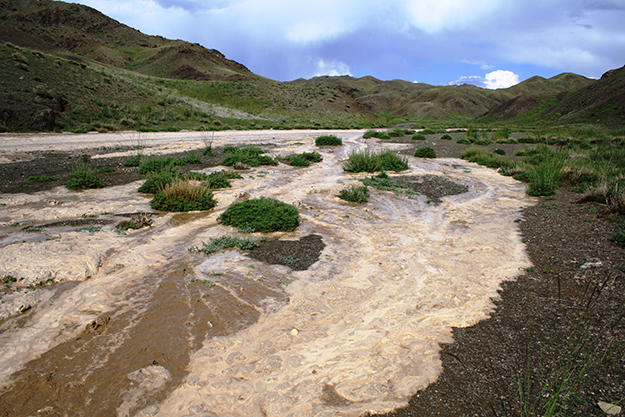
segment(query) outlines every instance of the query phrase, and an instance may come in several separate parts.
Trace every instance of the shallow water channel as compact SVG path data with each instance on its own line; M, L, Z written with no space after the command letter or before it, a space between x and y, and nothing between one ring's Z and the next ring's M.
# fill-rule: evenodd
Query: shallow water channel
M435 381L441 370L438 345L451 342L451 327L468 326L488 316L501 281L513 279L528 262L516 223L521 208L530 204L524 185L488 169L456 159L427 160L409 157L410 170L398 176L438 176L467 187L467 193L443 197L439 204L424 195L406 195L372 189L369 202L360 206L338 199L339 190L359 183L365 175L343 173L342 162L352 150L403 146L362 139L362 131L338 131L343 147L314 147L315 132L266 132L213 137L213 146L260 142L270 154L283 155L315 150L321 153L324 161L303 169L284 165L255 168L233 182L233 188L215 191L218 204L214 211L188 214L154 213L152 226L122 234L115 233L115 225L130 213L150 212L149 197L136 192L141 183L75 193L63 187L31 195L2 195L0 210L0 276L17 279L2 295L0 313L0 415L151 416L357 416L367 411L383 412L406 404L411 395ZM271 197L298 206L302 223L295 232L266 234L266 238L293 241L315 234L326 244L318 260L306 270L294 271L287 265L265 264L235 249L207 256L187 250L212 237L237 233L236 229L219 224L216 217L245 193L251 197ZM185 140L183 135L166 143L167 150L204 147L199 137ZM164 151L155 142L152 152Z

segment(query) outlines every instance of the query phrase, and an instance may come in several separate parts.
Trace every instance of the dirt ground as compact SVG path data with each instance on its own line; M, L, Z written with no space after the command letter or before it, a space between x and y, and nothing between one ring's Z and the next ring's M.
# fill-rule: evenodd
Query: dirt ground
M554 196L539 198L536 205L523 211L519 224L533 267L526 270L517 280L504 282L491 317L471 327L453 329L454 344L443 345L441 356L444 369L437 382L414 395L408 406L385 415L390 416L490 416L521 415L523 407L530 412L522 415L542 415L541 406L550 398L553 386L558 384L558 377L574 367L575 376L562 383L563 394L570 394L561 415L572 416L604 416L597 404L600 400L614 404L623 401L625 390L625 358L623 347L625 339L625 250L611 241L619 218L600 204L581 201L582 196L564 188ZM0 164L0 193L37 192L56 187L69 178L70 170L95 151L82 150L74 152L31 152L26 160ZM267 263L278 263L288 255L299 262L292 267L304 269L316 261L324 245L319 238L312 235L296 245L269 241L250 252L250 256ZM108 187L140 180L137 168L122 167L125 157L95 159L90 162L94 168L115 167L114 172L100 174ZM417 143L414 147L433 146L439 156L458 157L466 147L453 141ZM434 198L459 192L446 184L434 184L431 191ZM184 170L217 165L221 158L219 148L216 157L201 157L202 164L187 166ZM26 180L30 175L46 175L58 177L57 181L39 183ZM508 155L523 145L505 145ZM5 407L2 415L13 415ZM527 392L527 397L522 400L520 391Z

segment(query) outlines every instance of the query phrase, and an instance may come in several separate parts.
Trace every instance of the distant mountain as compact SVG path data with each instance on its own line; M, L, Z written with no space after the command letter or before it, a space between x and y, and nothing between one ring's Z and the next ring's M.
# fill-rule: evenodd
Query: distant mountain
M507 89L489 90L470 85L450 86L435 86L398 80L382 81L372 77L355 78L347 76L334 77L322 76L307 80L299 79L289 83L293 85L321 88L329 88L340 91L349 96L371 112L378 113L386 111L391 112L394 116L418 119L437 119L453 117L477 117L524 95L547 96L558 93L576 90L594 83L595 81L576 74L565 73L549 79L533 77Z
M228 59L218 51L180 40L174 41L158 36L149 36L116 21L88 6L48 0L0 0L0 40L7 41L19 46L57 54L74 60L86 58L102 63L148 75L175 78L209 80L246 80L259 78L243 65Z
M0 131L67 130L76 131L137 129L142 130L247 127L265 128L342 127L371 127L398 122L445 119L477 120L483 122L517 120L535 123L568 123L572 121L615 123L623 120L625 82L622 69L611 71L598 81L567 72L551 78L533 77L507 89L489 90L470 85L436 86L399 80L382 81L373 77L324 76L285 82L274 81L253 73L243 65L228 59L218 51L181 40L169 40L159 36L149 36L118 22L87 6L49 0L0 0Z
M532 80L527 90L532 94L524 93L492 109L480 117L481 121L494 121L517 120L531 122L568 123L599 123L612 125L625 123L625 67L609 71L599 80L590 80L575 74L565 73L547 80L534 77L525 82ZM544 81L554 81L549 85Z

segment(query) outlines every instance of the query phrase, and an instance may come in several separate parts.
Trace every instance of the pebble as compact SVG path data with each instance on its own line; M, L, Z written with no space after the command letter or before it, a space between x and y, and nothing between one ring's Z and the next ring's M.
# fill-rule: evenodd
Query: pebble
M621 412L621 407L619 406L608 403L601 401L599 401L597 405L601 408L602 411L608 415L619 415Z

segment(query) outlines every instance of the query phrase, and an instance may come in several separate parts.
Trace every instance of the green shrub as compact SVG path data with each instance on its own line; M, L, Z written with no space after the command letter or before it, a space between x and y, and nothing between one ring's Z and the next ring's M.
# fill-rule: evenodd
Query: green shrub
M299 224L299 215L298 211L295 207L275 199L261 197L258 199L251 199L238 203L233 204L220 215L218 219L222 224L259 232L292 231L296 229Z
M399 129L393 129L387 132L387 133L389 137L402 137L408 134L411 134L415 132L411 130ZM409 132L411 133L406 133Z
M426 137L422 134L416 134L412 136L412 140L426 141Z
M197 153L191 153L186 156L185 157L180 159L174 160L174 164L179 166L184 165L197 164L201 164L202 162Z
M66 184L67 188L72 190L95 189L104 187L104 182L96 174L94 170L86 165L81 165L71 171L71 176L69 180Z
M110 167L104 167L100 168L95 172L100 173L104 173L115 172L115 169Z
M563 165L563 159L556 157L532 167L528 173L530 181L527 192L530 196L544 196L553 195L557 189L561 186L561 181Z
M173 166L175 162L174 158L168 157L150 156L142 161L139 166L139 174L146 174L149 172L156 172L164 170L169 165Z
M434 149L431 147L425 147L417 149L414 156L416 157L425 158L436 158L436 154Z
M442 135L440 139L443 140L452 140L452 138L449 134L445 134L443 135Z
M369 130L364 133L362 138L366 139L371 138L386 139L390 139L390 135L385 132L379 132L375 130Z
M202 247L193 247L188 250L191 252L201 252L208 255L221 250L237 247L241 250L249 250L258 245L265 238L254 239L256 238L242 238L235 236L224 235L216 238L210 238L208 243L202 241Z
M382 165L382 170L398 172L408 170L409 168L407 158L400 158L394 151L388 150L383 152L379 155Z
M346 201L351 202L360 203L364 203L368 202L370 194L367 186L363 186L359 187L352 186L352 187L344 189L340 191L340 198Z
M459 144L470 145L472 144L472 142L465 138L461 138L457 140L458 145Z
M317 152L307 152L300 154L308 160L308 161L318 163L316 162L321 162L323 159L321 155Z
M224 149L224 153L229 154L222 160L222 165L229 166L233 166L238 163L253 167L257 167L261 165L276 165L279 163L269 156L263 155L264 151L257 147L250 146L250 147L239 148L233 147L227 147Z
M297 155L293 156L289 159L290 165L298 167L305 167L310 166L310 161L307 159L302 155Z
M138 190L139 192L151 194L156 194L161 189L167 185L172 183L177 180L181 179L182 177L179 173L177 168L172 165L165 165L160 171L151 171L146 174L146 181L142 184Z
M213 208L218 203L214 200L210 187L206 184L182 179L178 179L170 184L167 184L156 193L150 204L153 209L174 212L182 212L208 210Z
M316 146L340 146L343 144L341 139L333 135L327 135L325 136L321 136L317 138L315 142Z
M494 153L498 154L503 156L507 154L506 153L505 150L497 148L497 149L494 150Z
M126 161L125 161L123 165L126 167L136 167L140 166L142 158L142 155L136 155L134 156Z
M28 177L26 181L31 182L46 182L57 181L60 179L56 177L51 177L46 175L42 175L40 176L32 176Z
M510 130L506 128L505 129L497 130L494 132L491 139L495 141L500 140L509 140Z
M388 150L381 153L370 152L368 149L363 151L355 151L350 154L347 161L343 164L343 169L348 172L365 172L390 171L400 172L408 169L407 159L399 157L395 152Z
M371 173L383 170L382 166L382 162L377 154L366 149L363 151L355 151L350 154L347 161L343 165L344 171L351 172L369 172Z

